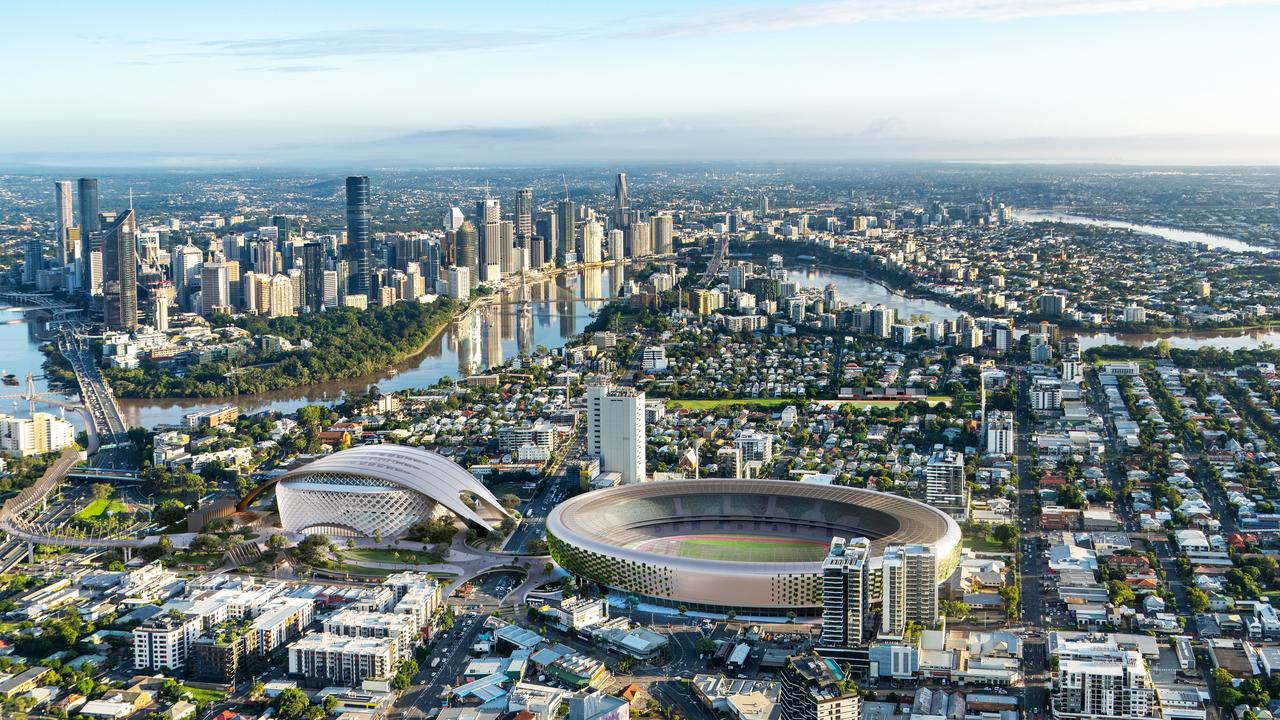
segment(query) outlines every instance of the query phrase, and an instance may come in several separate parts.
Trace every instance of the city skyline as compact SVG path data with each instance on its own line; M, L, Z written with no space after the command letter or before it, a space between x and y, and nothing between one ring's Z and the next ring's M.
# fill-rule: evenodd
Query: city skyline
M21 29L1 51L18 101L0 122L0 167L290 167L303 166L423 167L601 162L887 160L1187 164L1280 162L1280 138L1268 122L1280 108L1274 93L1257 92L1254 80L1279 70L1267 36L1280 17L1276 2L1243 0L986 2L927 0L898 3L836 1L820 3L650 3L639 13L572 3L545 9L504 3L484 10L381 4L353 19L347 7L328 4L183 8L137 3L111 12L85 4L78 12L54 14L35 6L0 9L5 26ZM69 94L49 76L90 77ZM130 28L126 43L101 31L115 23ZM84 132L80 110L95 107L92 132Z

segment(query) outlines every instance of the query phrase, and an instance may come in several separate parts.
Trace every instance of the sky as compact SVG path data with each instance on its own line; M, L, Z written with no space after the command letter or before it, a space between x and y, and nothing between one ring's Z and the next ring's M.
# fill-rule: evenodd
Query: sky
M1280 164L1280 51L1280 0L828 0L822 3L713 0L618 2L265 1L68 2L0 4L0 166L110 165L175 167L341 165L421 167L636 162L908 160L1173 164Z

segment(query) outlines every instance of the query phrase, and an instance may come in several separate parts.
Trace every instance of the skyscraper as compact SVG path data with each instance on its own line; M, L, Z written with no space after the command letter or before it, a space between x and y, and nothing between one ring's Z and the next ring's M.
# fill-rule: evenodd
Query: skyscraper
M351 176L346 179L346 207L348 242L354 266L351 286L353 294L362 294L369 296L371 289L371 262L370 229L371 217L369 205L369 180L367 176Z
M586 391L588 423L587 436L587 453L599 458L603 472L620 472L622 485L643 482L646 475L645 453L646 443L645 414L645 393L628 388L612 388L606 385L591 385Z
M583 251L580 261L586 263L597 263L601 261L601 254L603 229L599 221L591 220L584 223L582 230L582 241Z
M455 251L456 255L456 266L468 268L468 279L476 279L480 278L479 249L479 239L475 226L469 222L464 222L462 226L457 232Z
M951 516L959 522L964 522L968 516L968 501L969 497L965 475L964 457L955 451L937 446L930 457L924 469L926 484L926 502Z
M90 261L90 252L101 248L98 184L97 180L92 178L79 178L78 183L80 217L78 223L80 228L81 246L80 256L83 260L82 291L86 294L93 294L96 289Z
M559 256L557 248L558 247L557 216L552 212L545 212L540 214L536 222L536 234L543 239L543 255L542 260L544 264L553 262Z
M568 253L578 253L575 230L576 222L576 211L574 203L567 198L558 202L556 222L559 242L556 248L556 260L563 260Z
M231 305L229 275L229 271L222 252L214 251L205 256L201 271L201 303L200 314L206 317Z
M446 231L457 231L465 220L462 210L455 206L450 206L443 215L442 224Z
M651 231L654 253L661 255L673 253L673 217L669 214L663 213L653 217L651 223Z
M523 239L530 237L533 233L533 209L532 188L526 187L518 191L516 203L516 236Z
M72 185L70 181L55 181L55 240L57 247L56 257L64 265L76 261L80 256L80 248L71 242L70 230L74 225L74 207L72 193Z
M195 283L194 279L199 276L199 269L202 259L202 253L188 240L187 244L176 249L171 264L171 272L178 305L182 310L189 308L190 295Z
M881 632L887 636L900 637L905 633L908 623L918 623L926 627L937 626L939 610L937 572L937 556L934 548L924 545L887 545L882 558L882 618Z
M131 207L119 215L101 232L104 298L104 320L107 327L116 330L131 331L137 326L136 231L134 212Z
M824 647L840 648L861 646L865 635L865 624L870 612L870 540L861 537L847 540L837 537L832 539L828 555L823 564L823 615L821 641Z
M305 304L310 312L318 312L324 307L324 245L319 242L308 242L303 245L302 251L304 279Z
M615 210L623 210L629 207L629 203L626 172L621 172L617 174L615 182Z

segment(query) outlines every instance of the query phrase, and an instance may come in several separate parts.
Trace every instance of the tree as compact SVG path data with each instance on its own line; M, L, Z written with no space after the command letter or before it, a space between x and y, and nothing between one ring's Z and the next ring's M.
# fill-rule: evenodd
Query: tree
M305 717L309 704L307 697L302 691L296 688L286 688L280 692L275 701L275 707L278 717L282 720L301 720Z
M112 485L105 483L94 483L91 487L91 494L95 501L103 501L110 497L113 493L114 489Z
M998 524L992 530L992 538L997 542L1001 543L1007 550L1011 551L1015 549L1018 537L1018 529L1016 525L1010 524Z
M265 689L265 683L260 679L255 679L251 685L249 690L248 697L252 699L261 696Z
M273 533L268 539L266 544L269 549L277 551L284 549L288 546L288 539L279 533Z
M714 652L716 649L716 643L711 637L700 637L695 643L695 648L699 654L708 654Z
M1122 581L1118 580L1108 580L1106 586L1109 596L1110 602L1114 605L1118 606L1131 604L1136 601L1136 596L1132 589Z
M1193 613L1202 613L1208 610L1210 602L1207 594L1198 588L1191 587L1187 589L1187 595L1190 607Z
M154 519L159 523L163 525L170 525L179 522L185 518L187 514L186 506L179 500L175 499L167 499L160 502L157 506L153 515Z
M383 536L380 529L375 529L373 534L373 538L376 545L381 545Z
M728 622L732 622L736 619L737 615L736 611L730 610L726 614L726 619Z
M948 600L943 600L940 604L940 610L947 618L962 619L966 617L971 611L970 605L962 601Z

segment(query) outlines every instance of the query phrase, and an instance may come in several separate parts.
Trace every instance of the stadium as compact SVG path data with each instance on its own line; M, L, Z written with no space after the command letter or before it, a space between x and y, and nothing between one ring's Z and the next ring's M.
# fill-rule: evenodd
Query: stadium
M374 535L376 531L386 538L401 537L417 521L453 516L482 532L489 532L508 515L496 497L465 469L439 454L412 447L388 444L361 446L323 457L292 470L257 488L240 503L246 508L255 497L273 485L282 526L292 532L342 537Z
M583 494L558 505L547 518L546 535L552 557L567 571L649 603L715 612L816 615L821 613L823 560L832 537L866 537L872 541L871 554L875 559L891 544L923 544L937 549L939 582L946 580L957 566L961 542L960 527L944 512L909 498L863 489L775 480L709 479L626 485Z

